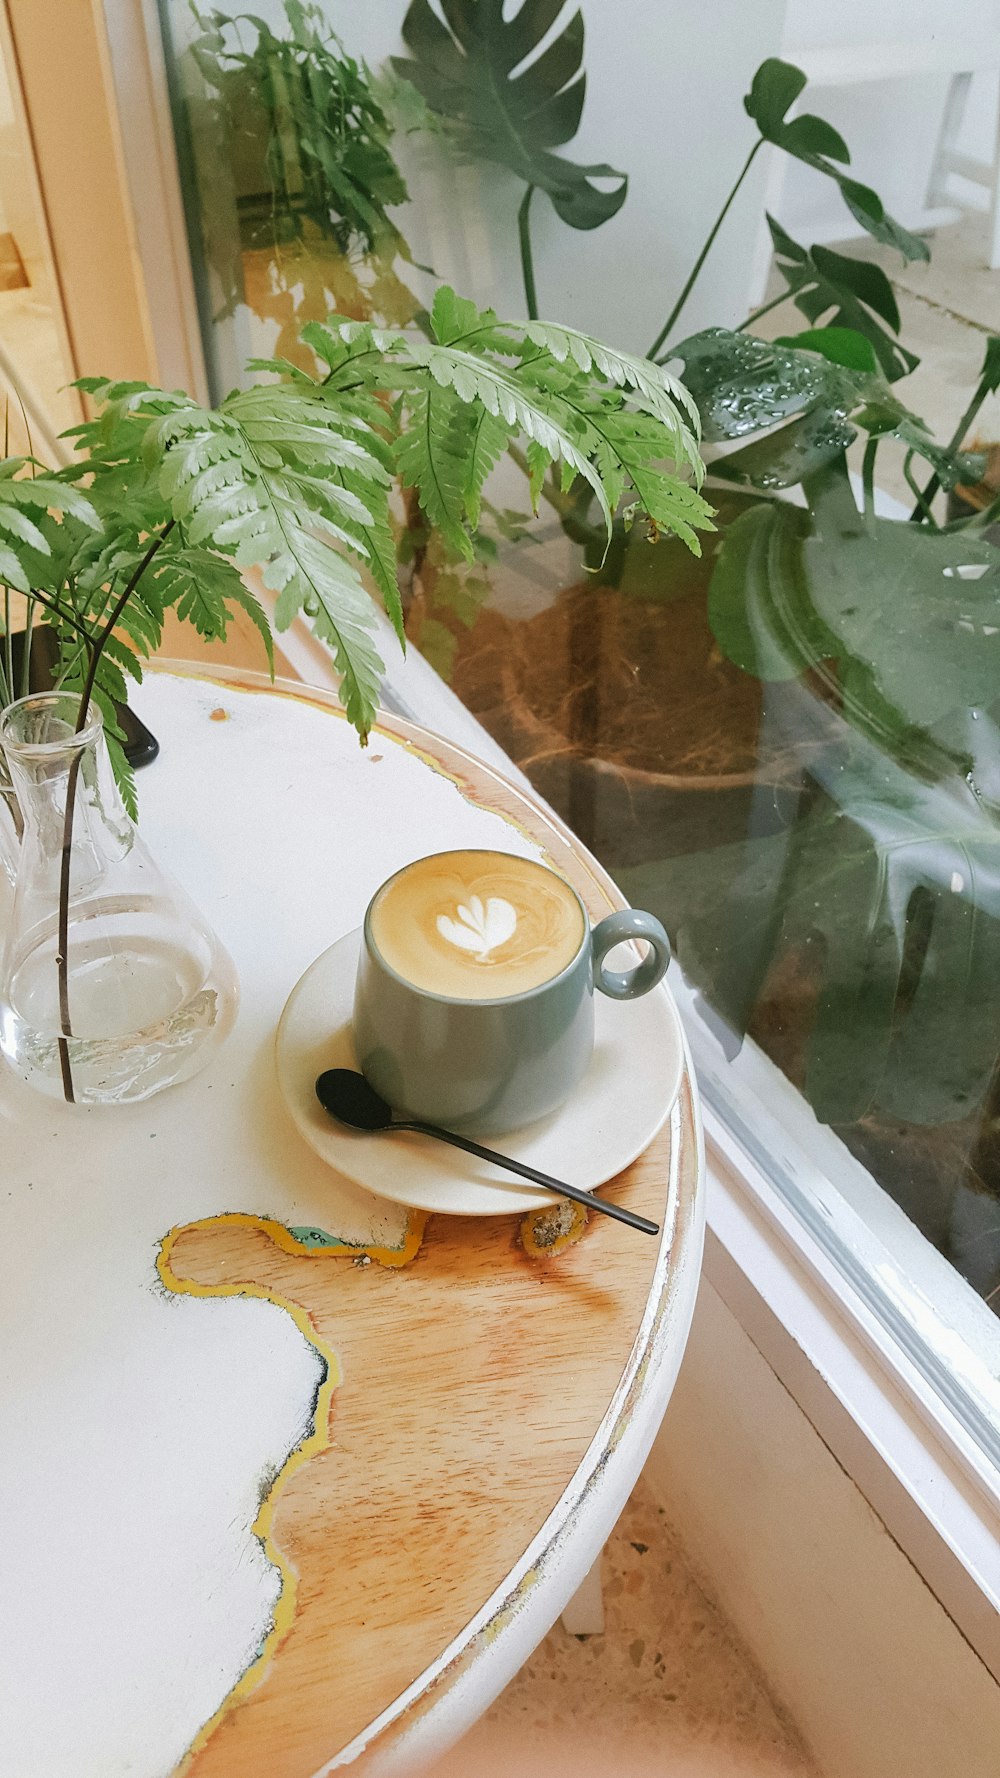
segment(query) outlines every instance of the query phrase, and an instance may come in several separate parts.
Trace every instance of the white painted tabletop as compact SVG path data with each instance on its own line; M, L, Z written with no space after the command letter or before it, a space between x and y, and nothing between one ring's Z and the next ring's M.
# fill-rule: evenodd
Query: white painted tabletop
M202 675L152 672L133 702L162 744L161 759L138 775L142 830L154 854L184 884L234 956L242 983L237 1029L205 1073L143 1105L113 1110L55 1105L0 1069L0 1225L4 1271L0 1330L0 1778L168 1778L239 1686L268 1634L285 1580L253 1527L264 1476L276 1476L313 1427L321 1360L300 1324L276 1304L242 1293L196 1300L167 1290L155 1266L169 1230L228 1213L267 1218L287 1229L334 1228L341 1240L396 1245L407 1214L335 1176L301 1143L278 1099L273 1058L275 1026L289 992L310 961L359 921L376 886L411 857L447 847L492 846L539 857L535 842L423 758L420 732L395 723L364 750L325 694L277 695L248 675ZM630 1354L592 1445L540 1530L528 1528L519 1562L441 1656L346 1746L329 1745L322 1771L369 1749L370 1770L400 1771L456 1738L491 1702L561 1611L596 1557L635 1481L671 1391L693 1311L703 1238L699 1159L686 1197L680 1174L682 1131L675 1111L663 1235Z

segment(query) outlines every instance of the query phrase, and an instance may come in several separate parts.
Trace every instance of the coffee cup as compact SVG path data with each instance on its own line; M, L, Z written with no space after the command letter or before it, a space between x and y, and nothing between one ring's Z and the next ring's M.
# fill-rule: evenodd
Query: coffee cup
M657 985L671 960L668 936L654 915L630 909L613 912L592 928L582 899L562 877L538 862L498 851L472 849L435 854L407 865L379 888L366 911L354 1002L354 1040L359 1065L372 1085L396 1109L452 1129L497 1134L536 1122L559 1107L583 1078L594 1044L594 989L620 1000L635 999ZM619 972L606 967L606 954L624 940L645 940L650 950L633 968Z

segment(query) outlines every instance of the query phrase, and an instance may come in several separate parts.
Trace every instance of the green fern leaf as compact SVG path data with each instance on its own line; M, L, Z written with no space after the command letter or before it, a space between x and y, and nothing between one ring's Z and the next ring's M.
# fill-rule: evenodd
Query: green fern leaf
M473 558L473 544L464 524L466 506L468 429L465 424L466 412L449 391L430 384L420 391L411 405L409 424L397 441L397 463L404 485L416 488L428 519L441 533L449 548L471 562Z
M130 646L118 635L112 633L107 639L104 646L108 656L113 658L124 671L137 683L141 683L143 678L142 665L134 649Z
M318 633L332 646L348 714L364 737L374 718L381 663L370 638L375 616L358 573L344 557L345 548L367 562L373 561L364 530L373 532L380 561L372 571L384 570L389 473L370 443L370 430L353 414L340 414L312 388L296 384L237 392L212 413L188 403L152 421L145 449L163 458L161 485L183 530L184 541L231 556L237 567L259 566L266 586L278 594L274 620L286 629L300 609L310 616Z
M467 350L413 341L409 348L411 360L426 366L435 382L441 387L450 388L466 403L479 402L493 417L502 419L510 431L519 430L540 446L552 461L560 461L590 484L603 515L609 540L611 533L611 509L600 477L566 427L567 413L561 403L540 393L529 383L519 378L515 369L505 367Z
M30 584L24 567L16 552L0 542L0 584L11 587L23 593L30 592Z
M446 345L468 338L474 333L481 333L496 323L496 313L491 310L480 312L474 302L458 296L449 285L441 285L435 292L431 312L431 324L434 336L439 344Z
M547 453L533 440L526 445L526 456L529 473L529 491L533 510L537 513L539 497L550 463Z
M696 555L702 553L695 528L713 530L712 510L696 488L658 466L663 454L663 436L659 422L646 415L600 406L586 409L587 422L599 438L597 457L607 486L621 499L627 481L631 483L640 505L658 530L670 531L681 538Z
M466 511L470 525L475 530L479 525L483 487L490 473L511 441L510 428L483 407L475 417L468 449L465 494Z
M659 365L615 350L592 338L572 329L536 321L522 323L524 336L535 344L544 347L560 364L570 359L583 374L595 367L612 386L633 391L640 397L645 410L654 415L677 438L680 455L700 478L703 471L696 444L700 425L697 407L687 388Z

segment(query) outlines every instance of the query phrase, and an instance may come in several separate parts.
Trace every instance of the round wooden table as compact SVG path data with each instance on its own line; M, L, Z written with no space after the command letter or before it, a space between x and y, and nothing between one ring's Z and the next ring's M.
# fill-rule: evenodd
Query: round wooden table
M387 718L362 751L332 696L254 676L180 669L151 674L135 703L163 745L160 760L139 778L143 830L155 854L185 884L229 947L242 977L241 1015L226 1048L196 1080L137 1107L69 1108L36 1096L4 1068L0 1082L0 1221L4 1272L0 1364L0 1567L0 1778L156 1778L181 1769L200 1778L307 1778L356 1761L365 1772L406 1772L455 1740L491 1702L555 1620L595 1560L636 1479L671 1392L693 1313L703 1234L699 1124L690 1073L662 1135L608 1190L663 1224L659 1241L595 1216L552 1244L552 1220L428 1218L373 1198L326 1168L298 1138L276 1090L274 1028L291 987L314 956L359 922L374 887L412 856L454 846L494 846L547 858L579 888L595 918L622 902L610 880L555 818L479 761L424 731Z

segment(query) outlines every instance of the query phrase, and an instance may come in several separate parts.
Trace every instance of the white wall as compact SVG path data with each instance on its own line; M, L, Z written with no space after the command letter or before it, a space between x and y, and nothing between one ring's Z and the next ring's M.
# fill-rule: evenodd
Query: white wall
M852 152L852 169L860 180L873 186L889 208L904 224L914 223L923 207L936 136L941 122L949 78L945 73L835 88L809 89L799 108L817 111L839 129ZM929 43L944 50L959 42L975 45L1000 26L999 0L868 0L838 0L836 7L818 6L814 0L788 0L783 54L794 62L796 49L871 45L876 58L878 43ZM789 166L778 210L779 218L797 238L827 240L850 236L854 224L830 182L800 166ZM962 147L980 160L992 160L997 110L998 76L984 72L975 76Z
M562 152L580 162L606 161L630 173L630 195L616 218L589 234L565 227L540 194L533 208L536 270L541 313L605 335L624 347L644 352L657 333L754 137L741 102L757 63L779 48L786 0L715 0L710 10L694 0L584 0L588 89L581 132ZM397 145L416 201L400 220L417 257L465 292L515 316L524 312L515 212L524 188L499 168L461 166L412 140ZM756 178L740 196L684 320L684 329L739 320L747 313L752 254L762 202L762 182ZM374 65L404 48L399 33L406 0L367 0L364 5L325 0L329 18L349 51ZM178 37L187 29L187 0L171 0L171 20ZM281 15L279 0L262 0L256 10L276 24ZM562 18L576 10L571 0Z
M758 1659L771 1689L785 1704L814 1753L824 1778L996 1778L1000 1740L1000 1689L708 1280L703 1277L690 1339L673 1397L646 1468L697 1568Z

